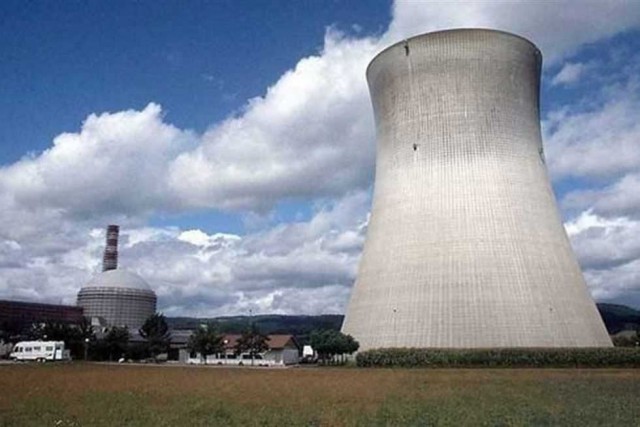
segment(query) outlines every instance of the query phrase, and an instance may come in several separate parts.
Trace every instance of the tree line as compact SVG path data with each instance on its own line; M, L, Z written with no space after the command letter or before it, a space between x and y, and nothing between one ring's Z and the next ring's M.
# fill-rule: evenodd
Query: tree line
M88 318L83 318L78 324L72 324L56 321L48 321L34 324L25 330L12 330L8 328L4 329L0 335L0 339L6 342L14 342L28 340L57 341L63 341L70 351L72 359L111 360L117 360L121 358L134 359L156 358L161 354L168 351L171 340L169 329L164 315L157 313L148 318L138 332L144 341L140 343L130 343L131 334L128 328L115 326L109 328L101 334L97 334L93 326Z
M157 361L159 355L168 352L171 342L170 330L164 315L158 312L148 318L137 332L143 338L143 342L132 342L129 328L114 326L97 335L88 317L75 325L51 321L33 325L27 332L18 336L0 336L6 341L35 340L64 341L73 359L108 360L131 359L135 360L150 359ZM316 350L320 363L329 364L344 362L344 354L353 354L360 346L351 336L332 329L312 331L310 338L311 346ZM229 348L225 335L215 321L198 326L188 339L187 348L190 352L199 354L206 364L207 356L225 354ZM269 349L269 337L260 331L256 324L252 323L242 333L233 346L234 355L248 354L252 359Z

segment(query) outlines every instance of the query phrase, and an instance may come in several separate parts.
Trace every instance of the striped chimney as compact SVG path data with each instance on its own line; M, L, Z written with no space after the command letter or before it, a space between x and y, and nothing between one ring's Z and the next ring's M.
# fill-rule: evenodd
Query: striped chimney
M103 258L103 271L113 270L117 269L118 263L118 247L119 225L108 225L106 235L106 245Z

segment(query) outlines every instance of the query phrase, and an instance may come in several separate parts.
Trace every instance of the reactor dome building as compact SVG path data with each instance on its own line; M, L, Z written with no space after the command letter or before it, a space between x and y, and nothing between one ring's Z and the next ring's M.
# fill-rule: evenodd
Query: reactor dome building
M115 225L109 225L107 229L106 246L103 261L103 271L88 282L79 292L77 298L77 305L83 308L85 317L101 319L108 326L127 327L131 330L135 331L141 327L147 318L156 312L157 297L155 293L143 279L137 275L118 268L118 241L119 227Z
M384 347L459 348L532 347L611 347L610 339L588 290L564 229L546 170L540 127L539 96L542 55L533 43L518 36L494 30L463 29L431 33L411 38L385 49L373 59L366 70L377 130L377 156L372 210L362 257L342 331L356 337L363 350Z

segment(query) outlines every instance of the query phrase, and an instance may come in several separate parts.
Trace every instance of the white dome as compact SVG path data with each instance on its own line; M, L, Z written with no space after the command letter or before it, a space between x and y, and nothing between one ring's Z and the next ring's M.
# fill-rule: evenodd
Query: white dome
M147 282L139 276L125 270L115 269L117 270L108 270L97 275L88 282L85 286L85 288L92 287L101 287L120 288L144 290L152 291Z

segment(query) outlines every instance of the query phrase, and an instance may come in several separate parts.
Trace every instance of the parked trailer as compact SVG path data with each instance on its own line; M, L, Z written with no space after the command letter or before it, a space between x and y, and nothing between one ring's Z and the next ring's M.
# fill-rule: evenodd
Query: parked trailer
M18 361L34 361L41 362L52 361L69 360L70 358L69 350L66 350L64 342L60 341L23 341L16 344L9 356L11 360Z

